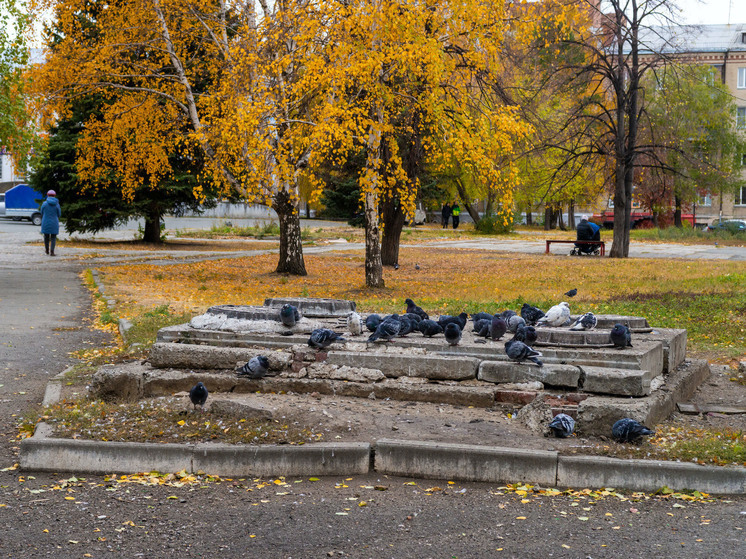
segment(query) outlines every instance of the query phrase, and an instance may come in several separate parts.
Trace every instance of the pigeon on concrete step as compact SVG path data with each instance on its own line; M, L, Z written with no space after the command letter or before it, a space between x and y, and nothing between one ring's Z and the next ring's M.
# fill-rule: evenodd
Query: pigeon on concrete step
M332 344L338 342L346 342L342 335L337 333L332 330L324 328L319 328L312 331L308 341L309 346L319 349L323 349L328 347Z
M295 306L288 304L284 304L281 308L279 313L281 321L286 327L291 328L302 318L298 310Z
M368 338L368 342L374 342L379 339L390 341L398 335L401 329L402 324L400 318L396 313L387 317L383 320L380 323L373 334Z
M507 319L508 331L511 333L515 333L520 326L525 326L526 322L521 316L515 315Z
M542 310L537 307L532 306L527 303L523 303L520 313L520 315L525 321L526 325L534 325L538 320L542 318L545 314Z
M380 315L376 314L371 314L366 317L365 321L365 325L367 329L371 332L375 332L382 319L381 319Z
M204 411L204 405L206 401L208 396L208 392L205 386L202 382L198 382L195 386L190 389L189 396L190 400L193 405L195 410L198 405Z
M536 324L541 324L556 327L562 326L570 319L570 310L568 302L562 302L550 308L545 315L538 320Z
M411 313L416 314L422 319L428 319L429 317L428 315L421 307L417 306L411 298L406 298L405 302L407 306L406 313Z
M624 443L630 442L634 443L641 439L644 436L648 436L656 433L652 430L651 430L635 420L630 418L623 418L614 423L612 427L612 436L617 442Z
M421 321L418 326L419 331L423 334L424 337L432 337L438 334L443 333L443 329L437 322L430 319L426 319Z
M453 346L458 345L462 337L462 331L458 324L453 322L449 322L445 327L444 332L445 338L448 344Z
M628 327L620 323L616 323L610 332L609 340L616 348L623 349L627 347L632 347L631 340L631 333Z
M590 330L595 328L597 324L597 318L591 311L580 316L570 328L572 330Z
M575 420L570 416L563 413L558 413L548 425L555 437L560 438L565 438L569 437L573 434L575 427Z
M529 346L533 346L537 339L537 335L535 327L531 326L526 326L522 325L517 328L514 338L515 339L524 343Z
M519 362L527 360L532 361L540 367L544 364L537 358L543 355L524 343L514 339L512 339L505 343L505 350L507 355L511 360Z
M463 330L465 327L468 319L468 315L463 312L457 316L443 315L439 317L438 322L443 328L449 323L454 323L458 325L460 330Z
M347 316L347 327L350 333L354 336L360 336L363 332L363 327L362 320L359 314L353 311L350 311Z
M269 367L269 361L267 357L262 355L259 355L251 358L248 362L238 369L237 374L240 376L244 376L253 379L260 379L267 375Z
M474 324L473 332L475 336L484 337L488 337L490 332L491 318L486 318L478 320Z
M502 316L496 314L492 318L490 326L490 331L489 335L491 339L496 340L500 340L507 331L507 324L505 320Z

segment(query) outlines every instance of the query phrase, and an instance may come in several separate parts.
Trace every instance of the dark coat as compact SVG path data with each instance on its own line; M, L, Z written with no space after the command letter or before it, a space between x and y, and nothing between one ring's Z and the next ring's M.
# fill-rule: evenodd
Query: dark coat
M59 220L61 216L61 209L59 201L55 197L49 196L41 206L42 221L41 226L41 233L57 235L59 234Z

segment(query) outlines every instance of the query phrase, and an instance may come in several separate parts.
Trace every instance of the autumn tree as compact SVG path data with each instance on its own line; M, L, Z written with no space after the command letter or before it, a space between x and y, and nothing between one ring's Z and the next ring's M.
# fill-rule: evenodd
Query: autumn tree
M28 30L29 16L21 0L0 0L0 147L4 147L13 155L15 164L24 169L29 155L37 141L37 132L27 110L27 85L23 70L29 59L29 53L25 40L25 34Z

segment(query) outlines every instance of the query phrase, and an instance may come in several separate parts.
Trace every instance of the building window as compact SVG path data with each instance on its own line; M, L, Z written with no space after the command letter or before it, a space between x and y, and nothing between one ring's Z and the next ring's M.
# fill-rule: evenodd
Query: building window
M710 194L705 194L707 195L700 195L698 198L697 205L700 206L712 206L712 200Z
M746 89L746 67L742 67L744 68L738 68L737 84L737 88L740 89Z
M746 128L746 107L737 107L737 120L736 124L737 128L741 129Z
M742 205L746 205L746 186L742 187L736 191L735 204L740 206Z
M746 44L746 33L742 33L741 36L741 42L745 44Z

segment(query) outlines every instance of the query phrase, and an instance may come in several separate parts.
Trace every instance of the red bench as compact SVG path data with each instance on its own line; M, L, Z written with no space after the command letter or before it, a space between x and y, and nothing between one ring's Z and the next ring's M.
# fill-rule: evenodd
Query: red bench
M545 253L548 254L550 253L550 244L555 243L586 245L595 246L599 247L600 256L605 256L605 241L591 241L569 240L562 240L552 239L550 240L546 240L546 248Z

